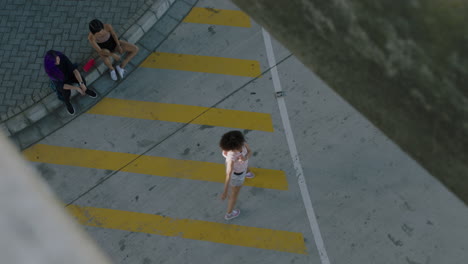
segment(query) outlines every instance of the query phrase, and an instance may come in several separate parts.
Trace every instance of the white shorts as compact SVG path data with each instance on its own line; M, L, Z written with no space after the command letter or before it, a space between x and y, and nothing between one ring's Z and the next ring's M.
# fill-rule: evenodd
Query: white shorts
M235 187L242 186L245 180L246 172L246 170L239 175L235 174L238 172L233 172L231 176L230 183L231 186L237 186Z

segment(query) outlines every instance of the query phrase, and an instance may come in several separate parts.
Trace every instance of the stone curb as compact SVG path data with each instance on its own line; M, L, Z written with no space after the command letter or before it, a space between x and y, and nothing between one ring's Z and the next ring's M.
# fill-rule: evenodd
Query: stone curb
M72 116L67 114L62 102L57 97L55 93L51 93L34 104L6 120L0 123L0 130L8 136L18 145L21 150L33 144L77 117L95 104L118 85L121 81L113 82L107 75L108 69L101 60L90 72L83 74L90 88L94 88L95 84L99 82L106 84L98 86L107 88L96 90L99 96L98 100L87 97L82 97L78 99L76 91L72 91L72 96L71 100L75 108L76 113ZM130 26L126 32L121 35L123 39L138 46L142 55L148 55L152 50L138 44L138 41L144 37L157 23L165 18L177 21L177 24L169 24L172 28L163 30L168 32L161 39L160 44L164 40L182 20L185 16L199 0L157 0L134 24ZM143 57L136 65L131 62L126 67L129 75L143 59ZM176 8L175 15L170 15L169 12L172 7ZM168 23L161 22L165 27ZM187 9L180 10L182 6Z

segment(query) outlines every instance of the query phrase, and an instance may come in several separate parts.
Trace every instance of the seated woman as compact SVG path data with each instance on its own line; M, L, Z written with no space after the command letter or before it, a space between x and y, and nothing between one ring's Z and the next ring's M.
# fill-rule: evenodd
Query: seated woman
M138 52L139 48L135 45L122 40L119 40L113 28L110 24L103 24L99 19L93 19L89 24L89 28L90 32L88 35L88 39L94 49L98 52L100 56L103 60L106 66L108 66L110 70L111 79L115 81L117 80L116 70L120 77L123 78L126 71L124 69L126 65ZM116 66L115 70L109 58L111 55L116 61L120 61L120 56L114 53L116 52L120 54L127 52L127 57L123 60L121 64Z
M75 65L71 63L69 59L63 54L60 52L52 50L48 50L44 58L44 67L47 74L51 80L54 84L57 92L59 96L59 99L63 100L68 110L69 114L73 115L75 111L70 101L71 90L76 90L82 95L86 94L92 98L96 98L96 93L86 87L86 82L77 69ZM79 86L75 86L72 84L79 84Z

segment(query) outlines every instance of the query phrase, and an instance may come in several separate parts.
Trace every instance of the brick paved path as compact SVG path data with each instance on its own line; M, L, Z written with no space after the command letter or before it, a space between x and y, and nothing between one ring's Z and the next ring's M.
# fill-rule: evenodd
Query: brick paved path
M50 93L49 82L43 68L43 55L47 50L52 49L62 51L74 62L80 63L94 53L87 40L88 28L88 22L97 17L105 23L111 23L119 36L134 23L156 0L33 0L0 0L0 98L0 121L4 121L5 118L21 111Z

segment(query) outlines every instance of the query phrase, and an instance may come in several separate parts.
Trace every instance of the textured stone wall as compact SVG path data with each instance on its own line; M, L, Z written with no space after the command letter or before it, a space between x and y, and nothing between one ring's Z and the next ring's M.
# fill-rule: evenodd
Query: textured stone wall
M323 1L313 0L232 0L295 54L298 58L315 72L337 92L370 120L395 142L464 201L468 205L468 2L460 0L411 0L383 1L363 0L358 1L332 0Z

